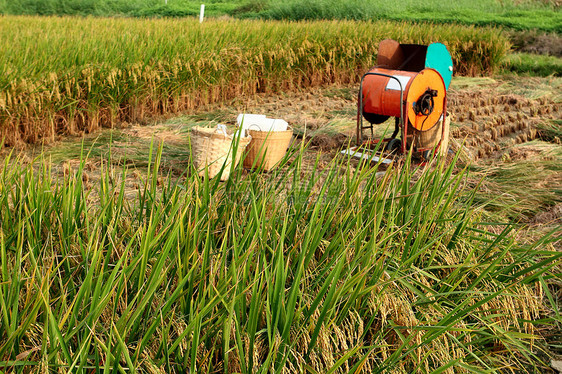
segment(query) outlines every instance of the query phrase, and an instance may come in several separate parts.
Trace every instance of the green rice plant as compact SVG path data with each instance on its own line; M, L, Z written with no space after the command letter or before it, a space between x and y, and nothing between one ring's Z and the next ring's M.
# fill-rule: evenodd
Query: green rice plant
M371 373L490 372L508 366L515 369L544 366L534 349L542 334L537 325L557 321L556 305L544 300L542 287L558 276L561 253L553 248L550 234L529 245L516 242L509 224L500 231L488 229L473 213L474 189L465 190L466 174L440 162L421 168L404 167L388 169L381 177L378 167L359 165L347 158L336 158L326 167L303 168L304 145L291 150L278 168L265 176L236 169L227 182L199 177L191 166L185 177L158 184L162 147L151 147L146 173L136 199L125 198L127 171L105 166L97 189L85 189L81 176L88 152L75 172L57 176L46 159L25 167L17 158L6 158L0 175L0 368L5 371L41 372L46 370L128 372L290 372Z
M192 110L203 105L254 93L297 89L329 83L358 81L360 75L375 64L378 42L385 38L393 38L405 43L428 43L438 40L446 44L451 52L457 74L478 74L494 71L510 46L499 30L459 26L432 26L403 23L334 21L313 23L214 20L200 24L194 19L183 20L167 19L160 20L75 18L4 17L0 27L0 37L11 42L0 44L0 135L7 144L49 142L58 134L75 134L92 132L102 126L110 127L120 121L138 121L154 115Z
M558 77L562 76L562 58L553 56L547 56L524 53L514 53L506 56L503 62L505 71L518 74L518 75L541 76L553 76Z

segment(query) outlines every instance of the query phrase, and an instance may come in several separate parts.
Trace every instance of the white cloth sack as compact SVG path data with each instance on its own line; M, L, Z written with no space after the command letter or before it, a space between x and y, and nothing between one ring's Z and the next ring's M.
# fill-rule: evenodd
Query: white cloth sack
M237 124L246 134L246 130L253 130L269 132L270 131L286 131L288 128L288 123L282 119L278 119L268 118L264 115L260 115L252 114L240 113L237 118Z

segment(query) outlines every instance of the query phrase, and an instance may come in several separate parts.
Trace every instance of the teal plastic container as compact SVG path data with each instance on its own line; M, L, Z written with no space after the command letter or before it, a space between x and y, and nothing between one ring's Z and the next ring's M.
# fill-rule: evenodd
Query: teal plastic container
M425 67L428 68L432 68L438 71L442 77L445 83L446 88L448 89L451 82L452 77L453 73L453 64L451 56L445 45L441 43L433 43L428 46L426 54Z

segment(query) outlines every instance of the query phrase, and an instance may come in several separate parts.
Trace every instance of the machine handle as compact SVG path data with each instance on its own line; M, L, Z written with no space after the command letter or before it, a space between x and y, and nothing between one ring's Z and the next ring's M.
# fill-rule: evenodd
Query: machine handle
M403 97L404 89L401 81L397 77L383 73L367 72L362 77L360 82L359 95L359 100L357 124L357 129L356 133L357 139L357 145L360 145L362 140L363 120L363 97L362 93L363 87L363 82L366 76L372 75L379 76L387 77L393 79L397 81L400 88L401 117L400 118L400 126L404 126L404 119L406 115L406 109L404 103Z

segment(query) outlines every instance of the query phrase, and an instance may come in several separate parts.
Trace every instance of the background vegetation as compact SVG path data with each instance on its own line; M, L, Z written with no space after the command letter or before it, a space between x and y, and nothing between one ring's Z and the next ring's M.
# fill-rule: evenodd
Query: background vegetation
M436 0L426 1L409 0L396 2L351 0L346 1L338 0L312 0L304 2L296 0L290 0L281 2L271 2L270 7L260 14L276 19L330 19L339 18L365 20L379 19L400 20L406 20L415 22L452 23L483 26L488 25L503 26L514 29L534 29L562 32L562 13L559 8L552 3L531 1L523 2L485 0L444 2Z
M76 15L85 16L89 15L98 16L166 16L181 17L199 15L201 2L190 0L169 0L167 4L162 0L15 0L4 2L0 9L6 14L33 15ZM206 16L217 16L235 13L236 9L242 6L244 0L237 0L223 1L222 0L206 1Z
M558 32L562 32L562 14L559 3L554 0L536 1L531 0L521 1L510 0L506 1L488 0L443 2L436 0L408 0L399 2L346 0L309 0L305 1L291 0L286 1L270 0L205 0L207 14L211 16L224 15L239 17L253 17L288 20L335 19L376 20L384 19L389 20L427 21L434 23L458 23L470 25L493 25L516 29L533 29ZM175 16L180 17L198 14L201 1L186 0L160 0L8 0L0 4L0 11L9 14L72 15L87 15L110 16L116 15L139 16Z

